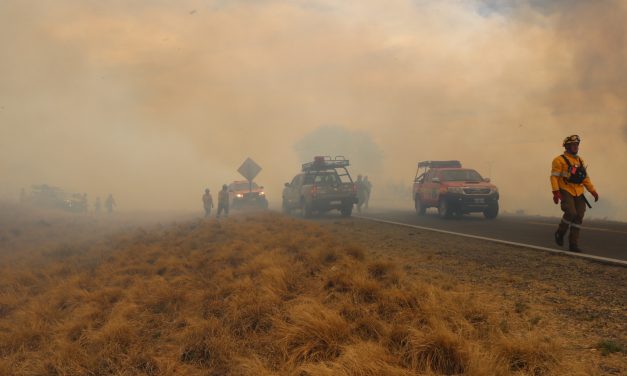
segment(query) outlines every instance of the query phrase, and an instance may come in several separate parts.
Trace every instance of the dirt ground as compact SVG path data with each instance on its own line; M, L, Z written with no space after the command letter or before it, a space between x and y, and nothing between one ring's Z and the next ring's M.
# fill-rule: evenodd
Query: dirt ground
M598 356L599 344L609 342L619 344L623 350L627 345L627 268L600 263L552 253L393 225L374 222L363 219L339 220L328 217L319 220L334 233L369 248L380 258L393 260L403 263L406 271L443 286L467 285L476 286L477 290L498 295L513 302L517 314L528 317L529 325L537 325L543 321L550 321L568 342L566 348L572 350L571 357L580 357L583 350L588 350L591 357ZM615 375L627 375L627 355L620 352L611 356L602 356L599 366L602 372Z

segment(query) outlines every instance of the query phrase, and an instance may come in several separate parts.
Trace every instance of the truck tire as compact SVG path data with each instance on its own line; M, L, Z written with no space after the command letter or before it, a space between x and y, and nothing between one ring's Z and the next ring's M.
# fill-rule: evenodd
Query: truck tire
M438 213L441 218L447 219L451 218L451 217L453 213L450 207L445 199L441 200L440 201L438 207Z
M415 207L417 215L421 216L426 214L426 207L422 204L421 200L417 197L415 199Z
M483 213L485 218L488 219L495 219L498 215L499 210L499 206L498 203L495 203L490 205L485 209Z
M341 209L341 215L344 217L349 217L352 215L353 205L351 204L350 206L346 206Z

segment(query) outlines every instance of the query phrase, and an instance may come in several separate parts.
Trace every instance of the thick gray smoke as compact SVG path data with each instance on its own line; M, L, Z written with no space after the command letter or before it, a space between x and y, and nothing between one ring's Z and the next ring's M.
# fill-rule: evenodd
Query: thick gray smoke
M334 157L340 155L345 157L351 161L351 169L357 172L365 174L380 174L383 163L383 154L379 147L368 133L361 131L352 131L340 126L324 126L308 134L302 139L295 144L294 148L301 162L306 162L312 160L313 156L319 155Z
M530 213L559 214L550 201L549 161L561 151L561 139L574 132L583 136L582 151L602 198L616 218L627 218L627 177L614 174L615 166L627 164L625 129L627 109L626 39L627 5L621 1L428 1L424 0L302 1L118 1L99 2L74 0L38 1L7 0L0 2L0 139L0 197L16 200L21 187L43 182L94 196L114 193L123 209L198 209L204 186L216 189L225 182L240 178L235 170L247 156L263 166L259 179L275 202L280 196L281 184L293 176L309 149L294 150L294 146L330 124L349 126L348 135L322 132L317 143L327 144L368 134L374 147L353 152L356 163L365 158L363 169L375 168L369 178L380 185L385 182L409 186L419 159L457 159L491 177L501 190L504 210L523 209Z

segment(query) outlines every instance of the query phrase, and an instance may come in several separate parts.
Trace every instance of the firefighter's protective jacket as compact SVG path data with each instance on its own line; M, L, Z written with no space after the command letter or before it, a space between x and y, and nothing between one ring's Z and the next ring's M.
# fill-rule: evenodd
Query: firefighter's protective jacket
M581 184L569 183L567 180L570 175L568 165L562 156L566 157L572 166L579 166L584 164L583 160L568 153L563 154L553 159L550 179L553 192L554 191L559 190L563 190L574 196L581 196L584 192L584 187L590 192L596 191L588 175Z
M219 204L221 204L228 205L229 201L229 192L225 190L221 190L218 194L218 200Z

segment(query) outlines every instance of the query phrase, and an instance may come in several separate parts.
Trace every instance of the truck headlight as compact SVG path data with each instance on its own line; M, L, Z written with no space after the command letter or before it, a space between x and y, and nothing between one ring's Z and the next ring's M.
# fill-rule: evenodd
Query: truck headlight
M265 194L264 190L263 192L262 190L259 194L260 196L264 196Z
M450 193L459 194L463 194L463 187L448 187L447 190Z
M237 196L235 197L239 198L243 198L243 194L239 193L235 195Z

